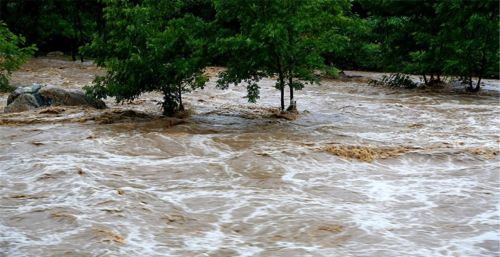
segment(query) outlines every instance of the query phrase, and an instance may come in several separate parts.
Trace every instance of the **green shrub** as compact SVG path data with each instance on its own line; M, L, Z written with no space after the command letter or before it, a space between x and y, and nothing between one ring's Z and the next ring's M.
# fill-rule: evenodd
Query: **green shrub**
M25 41L25 39L12 33L3 22L0 22L0 92L7 92L12 91L12 87L9 85L8 81L10 77L12 71L17 69L33 54L36 49L34 45L27 47L22 47Z
M339 77L340 70L332 66L330 66L324 70L324 76L328 78L334 79L338 79Z
M393 88L408 88L406 89L416 88L418 85L407 75L399 73L396 73L392 74L388 75L390 76L384 75L383 75L381 80L374 80L370 81L369 85L380 86L387 86Z

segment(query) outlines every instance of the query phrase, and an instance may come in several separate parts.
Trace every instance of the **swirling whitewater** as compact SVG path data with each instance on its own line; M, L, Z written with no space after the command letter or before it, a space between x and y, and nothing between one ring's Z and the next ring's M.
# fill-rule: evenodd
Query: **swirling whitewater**
M439 94L377 88L354 82L326 81L296 93L300 115L297 120L289 121L265 116L266 108L277 107L279 94L273 87L274 81L267 79L261 82L261 98L257 105L246 103L244 87L233 87L225 91L216 90L213 79L206 88L186 96L186 101L194 112L187 122L176 126L166 126L159 120L98 124L91 122L51 122L0 126L0 256L302 256L500 256L500 222L499 155L477 154L471 148L498 153L500 114L498 94L468 95L455 93ZM380 147L408 147L413 150L401 155L368 162L327 153L321 148L329 144ZM157 102L161 95L146 94L138 105L113 105L112 108L130 108L158 112ZM490 81L492 90L498 88L498 81Z

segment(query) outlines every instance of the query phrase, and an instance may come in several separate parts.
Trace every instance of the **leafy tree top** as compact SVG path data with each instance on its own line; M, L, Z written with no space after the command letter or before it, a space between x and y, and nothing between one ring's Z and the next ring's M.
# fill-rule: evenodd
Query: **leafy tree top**
M259 87L255 82L266 76L278 76L276 87L283 91L286 81L291 88L301 89L304 85L303 81L311 83L318 81L315 75L316 70L324 67L322 53L335 45L336 41L341 39L337 32L339 27L348 20L343 14L349 7L349 1L323 0L307 0L301 1L285 0L250 1L240 0L216 0L217 20L222 23L235 22L239 25L239 30L229 36L218 39L218 50L223 53L231 52L233 57L227 60L228 70L222 74L218 82L219 87L225 88L230 84L237 84L243 81L247 83L249 101L254 102L259 96ZM291 79L298 79L294 83ZM283 95L282 97L282 110L283 108Z
M201 69L205 68L208 25L203 19L183 11L186 3L180 0L158 1L151 0L135 1L107 0L105 10L106 27L103 35L97 37L85 50L96 56L96 64L107 67L108 73L105 77L97 79L94 87L88 89L89 93L97 97L115 96L118 101L130 100L138 97L142 92L157 91L164 93L164 101L163 105L165 114L171 114L182 109L182 93L196 88L203 87L206 81Z

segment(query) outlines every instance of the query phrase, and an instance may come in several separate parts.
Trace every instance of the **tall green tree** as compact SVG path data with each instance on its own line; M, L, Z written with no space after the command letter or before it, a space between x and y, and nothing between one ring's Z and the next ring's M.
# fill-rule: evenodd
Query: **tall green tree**
M337 41L335 45L330 51L324 53L326 63L343 70L347 69L354 70L372 70L370 71L380 70L382 66L380 61L381 57L380 44L373 30L376 24L376 20L367 15L366 11L358 0L352 1L351 10L348 14L349 19L345 20L344 24L338 28L338 33L344 37Z
M489 76L498 76L500 54L499 49L499 1L477 1L451 0L449 1L441 1L436 6L436 14L444 20L439 34L439 38L448 48L449 55L443 65L447 73L460 76L468 83L468 90L473 91L479 91L482 77ZM473 83L473 77L477 77L477 81Z
M442 0L409 1L387 0L359 0L376 22L374 33L381 43L386 70L416 74L421 74L426 84L431 84L436 81L440 81L440 75L457 76L462 78L469 84L468 89L473 92L479 90L482 76L493 76L498 77L499 57L499 46L498 42L499 28L499 1ZM476 75L478 79L474 86L473 79Z
M103 77L98 77L92 87L87 88L87 92L95 97L101 98L109 96L115 97L118 102L134 99L144 92L156 91L164 94L163 111L165 115L172 115L184 109L182 94L191 90L203 87L207 79L202 73L207 61L207 40L210 34L208 23L202 18L197 16L187 8L189 3L181 0L166 0L162 1L150 0L106 0L104 14L106 25L103 34L96 38L84 51L94 55L97 64L107 68L107 75Z
M5 91L9 88L8 84L8 80L10 76L11 72L17 69L33 54L36 49L35 45L27 46L24 45L25 39L21 36L16 35L7 28L6 24L0 21L0 91Z
M285 87L288 86L290 94L290 103L289 110L295 109L294 90L302 89L306 83L314 83L318 81L315 71L324 68L323 52L330 50L341 37L337 32L338 28L345 20L344 12L349 9L349 0L275 0L252 1L240 0L216 0L215 5L218 23L237 24L239 28L234 34L218 39L217 44L218 52L228 56L227 65L227 71L223 72L218 81L218 85L222 88L226 88L231 84L238 84L244 81L247 85L248 96L249 102L255 102L259 97L260 88L257 82L264 77L277 76L276 88L280 91L280 104L281 110L285 110Z
M381 43L382 59L385 70L409 73L422 75L426 83L439 80L443 70L443 62L446 55L443 43L437 36L441 28L442 18L436 15L435 11L435 7L437 0L413 1L383 0L360 0L362 6L368 10L372 19L375 23L373 32ZM432 77L428 80L426 75Z

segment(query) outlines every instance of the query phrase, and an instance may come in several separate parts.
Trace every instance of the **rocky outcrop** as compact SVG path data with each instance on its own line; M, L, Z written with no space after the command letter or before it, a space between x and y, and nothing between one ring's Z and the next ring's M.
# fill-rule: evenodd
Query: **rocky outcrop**
M70 106L91 105L90 101L83 92L79 90L66 90L62 88L54 86L49 85L40 89L39 93L42 97L44 99L48 102L48 105L54 105L61 106L59 105Z
M4 108L4 112L9 113L16 112L20 112L27 111L32 109L39 108L40 106L33 94L23 94L18 97L10 104L6 107Z
M14 92L10 94L7 100L7 105L4 109L4 112L8 113L15 112L20 112L46 106L90 106L101 109L106 107L105 103L100 100L95 100L88 97L81 90L73 89L70 90L50 85L41 85L35 84L31 86L17 88Z
M41 88L42 86L38 84L34 84L31 86L23 87L19 87L13 92L9 95L7 101L7 105L9 105L17 98L21 95L23 94L27 94L36 95Z

